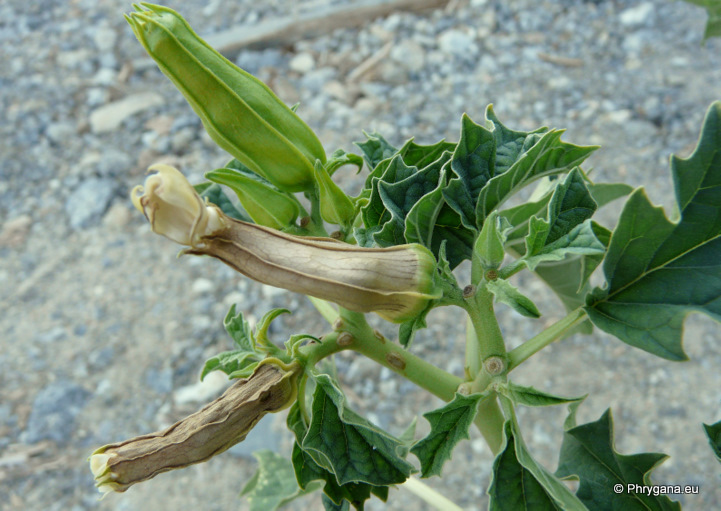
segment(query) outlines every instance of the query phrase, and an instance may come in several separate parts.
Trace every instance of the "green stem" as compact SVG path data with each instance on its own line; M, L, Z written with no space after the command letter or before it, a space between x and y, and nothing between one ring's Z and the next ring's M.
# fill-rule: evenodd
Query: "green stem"
M504 267L499 270L499 278L503 279L507 279L524 269L526 267L526 263L521 258L515 261Z
M567 335L573 328L582 322L587 319L584 309L578 308L570 313L565 317L548 328L511 351L508 355L509 362L508 371L515 368L531 356L545 347Z
M465 357L465 366L466 378L469 380L474 380L481 370L481 358L475 330L469 315L467 316L466 323L466 334Z
M443 495L431 488L414 477L409 477L402 485L401 487L416 495L431 506L441 511L462 511L462 509Z
M328 234L324 226L320 211L320 200L316 190L311 190L306 195L311 203L310 224L305 228L314 235L327 237Z
M340 308L340 313L344 323L343 329L354 336L354 341L348 348L362 354L401 375L417 385L445 401L451 401L459 385L463 383L462 379L444 371L430 363L412 354L396 344L375 333L367 323L363 314Z
M306 373L300 374L297 391L298 398L297 401L301 415L305 423L306 427L310 424L310 415L307 409L305 392L306 384L308 377Z
M493 296L491 292L487 290L485 286L480 286L475 295L467 300L465 306L476 334L476 338L478 345L478 351L483 362L490 357L497 357L506 358L506 352L504 340L496 317L494 312L493 301Z

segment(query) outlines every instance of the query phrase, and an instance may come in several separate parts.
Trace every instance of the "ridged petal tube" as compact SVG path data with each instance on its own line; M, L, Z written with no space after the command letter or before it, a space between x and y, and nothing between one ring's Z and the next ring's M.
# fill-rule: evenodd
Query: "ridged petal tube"
M205 230L198 230L198 223L188 215L178 214L175 218L185 218L188 224L185 229L173 226L174 230L193 233L184 242L173 239L189 246L183 253L214 256L255 281L331 301L351 310L359 312L375 312L389 321L402 322L412 318L422 311L430 300L441 296L434 283L435 257L424 247L417 244L402 245L385 248L363 248L326 238L301 237L287 234L265 227L236 220L226 216L212 205L205 205L200 215L218 216L218 222L206 223ZM162 209L171 203L175 209L181 200L186 200L190 211L197 211L197 200L186 195L189 184L174 183L166 185L162 180L187 180L178 172L165 171L147 178L145 187L136 187L132 201L149 219L154 232L168 237L161 225L153 222L152 218L163 218ZM168 196L157 197L156 192L166 190L183 190L182 199L175 200Z
M146 10L139 10L126 16L136 36L148 53L183 94L203 123L210 136L217 144L251 169L284 191L295 192L312 189L314 185L314 165L317 159L325 163L326 157L323 147L312 130L262 82L226 59L199 37L179 14L166 7L143 3Z
M289 366L285 369L270 363L260 365L248 379L240 380L227 389L224 394L197 412L181 420L164 430L98 448L89 458L91 470L95 477L96 485L102 493L126 491L133 484L150 479L160 473L205 461L240 442L265 414L284 409L294 401L296 396L295 376L299 366Z

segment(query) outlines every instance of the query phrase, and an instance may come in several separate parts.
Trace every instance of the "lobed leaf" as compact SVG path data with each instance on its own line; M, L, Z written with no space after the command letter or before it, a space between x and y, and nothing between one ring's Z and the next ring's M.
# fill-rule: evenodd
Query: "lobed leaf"
M666 454L654 453L646 453L630 455L622 455L615 450L613 442L613 422L610 410L607 410L598 421L574 427L565 431L556 475L562 478L571 478L578 479L580 484L577 494L578 498L591 509L598 510L634 509L653 510L680 510L681 506L664 495L657 495L626 491L629 484L644 486L651 486L650 472L667 458ZM620 493L614 492L615 484L620 484L625 489Z
M299 488L294 477L293 466L289 460L270 450L263 450L252 453L259 465L255 474L241 490L241 495L246 496L250 511L274 511L296 498L316 490L319 485L310 485L306 490Z
M316 389L313 397L312 416L308 431L302 443L303 450L308 453L319 466L335 474L337 480L340 485L348 483L366 483L376 486L403 483L414 470L412 465L398 455L398 449L403 447L401 442L346 407L345 397L327 374L316 375Z
M687 358L682 347L682 332L685 316L692 311L703 312L717 320L721 320L721 102L715 102L708 111L697 147L688 160L672 156L671 167L680 220L675 223L668 220L662 209L651 204L643 189L636 190L625 204L617 226L611 238L603 268L607 283L605 288L596 288L589 297L585 309L594 324L628 344L670 360L683 360Z
M720 421L710 425L703 424L704 431L708 437L709 443L714 454L717 459L721 462L721 421Z
M451 458L452 451L461 440L470 438L468 431L476 415L479 402L485 397L482 393L466 396L456 393L453 400L440 408L424 414L431 426L431 430L429 434L418 442L411 448L411 452L418 457L421 463L421 472L423 479L435 475L441 476L443 464Z
M488 492L490 498L489 511L546 511L550 510L567 511L587 511L586 507L563 483L532 458L512 421L507 421L504 425L504 445L494 461L492 479Z
M509 381L505 384L498 387L498 392L507 397L516 404L527 406L550 406L569 403L580 403L587 397L585 396L571 398L558 396L541 391L532 387L522 386Z

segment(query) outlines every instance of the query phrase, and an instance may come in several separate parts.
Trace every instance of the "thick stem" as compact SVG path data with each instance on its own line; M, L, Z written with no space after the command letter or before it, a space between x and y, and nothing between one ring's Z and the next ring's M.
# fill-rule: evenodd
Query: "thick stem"
M407 351L398 345L376 334L367 323L363 314L340 308L341 316L344 322L344 329L353 334L355 339L349 348L366 356L406 378L417 385L445 401L451 401L459 385L463 383L462 379L444 371Z
M358 352L403 376L420 387L430 392L445 401L451 401L459 385L463 383L462 379L444 371L405 350L398 345L376 334L366 321L363 314L340 308L342 323L341 330L324 336L320 343L312 343L300 348L298 352L306 358L306 367L312 367L322 359L335 353L348 349ZM314 305L322 307L322 303L313 301Z
M573 328L582 322L587 319L585 311L580 307L570 313L565 317L548 328L511 351L508 355L509 363L508 371L515 368L531 356L545 347L567 335Z
M481 286L473 297L469 298L466 303L466 308L475 332L481 359L484 363L491 357L500 357L505 360L506 356L506 351L502 333L495 315L493 305L493 294L484 287L486 286Z
M422 499L431 506L441 511L462 511L462 509L443 495L431 488L414 477L410 477L400 486Z
M475 379L481 368L481 358L475 330L469 315L466 320L466 334L465 357L465 365L466 379L471 380Z

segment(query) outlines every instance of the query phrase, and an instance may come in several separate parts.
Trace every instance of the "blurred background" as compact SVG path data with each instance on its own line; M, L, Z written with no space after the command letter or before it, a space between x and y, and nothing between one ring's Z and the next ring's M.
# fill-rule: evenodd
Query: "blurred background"
M244 443L202 465L167 474L100 501L85 458L98 446L164 428L218 395L228 384L223 374L211 374L201 386L197 377L206 358L232 347L221 322L232 303L252 321L274 306L294 311L273 322L272 338L281 343L293 333L323 334L326 324L303 297L250 282L213 259L175 257L180 247L151 233L146 220L130 206L129 189L142 182L147 165L160 161L178 166L194 183L228 159L207 135L183 97L147 58L122 16L131 3L114 0L4 0L0 5L0 319L0 508L11 510L205 510L249 509L237 494L256 468L251 452L264 447L289 456L292 439L284 427L284 413L266 417ZM362 131L376 130L397 146L413 135L419 144L458 139L463 112L479 123L489 102L507 127L527 130L543 125L569 129L563 138L572 143L603 145L584 165L596 181L618 180L645 187L653 201L674 209L668 159L672 152L686 157L695 145L705 110L721 96L721 40L702 42L706 11L678 1L487 0L433 1L184 1L167 2L239 65L265 80L288 105L300 102L299 114L318 134L328 152L364 139ZM595 421L610 405L616 422L616 447L621 453L664 452L672 457L652 473L655 484L700 485L699 495L679 497L688 509L720 509L720 471L699 425L721 420L721 334L715 322L697 314L687 320L684 343L691 361L671 364L602 334L572 337L546 349L514 373L514 381L563 395L591 394L579 411L579 422ZM441 402L360 356L343 354L336 361L352 407L392 432L400 433L415 416L438 407ZM492 456L474 431L446 465L444 477L426 481L467 510L486 510ZM439 309L429 317L430 328L420 332L410 350L460 376L464 338L458 310ZM545 314L537 321L522 319L503 306L497 307L504 332L512 348L563 316L562 305L528 274L516 278ZM565 408L520 410L526 440L538 460L555 470ZM391 491L388 505L372 500L367 509L427 509L423 502L403 489ZM356 193L363 178L348 168L336 174L340 182ZM621 207L618 202L602 210L600 220L611 227ZM319 494L292 504L291 509L320 509ZM374 325L393 338L396 329L374 318ZM419 417L418 438L429 430L427 422Z

